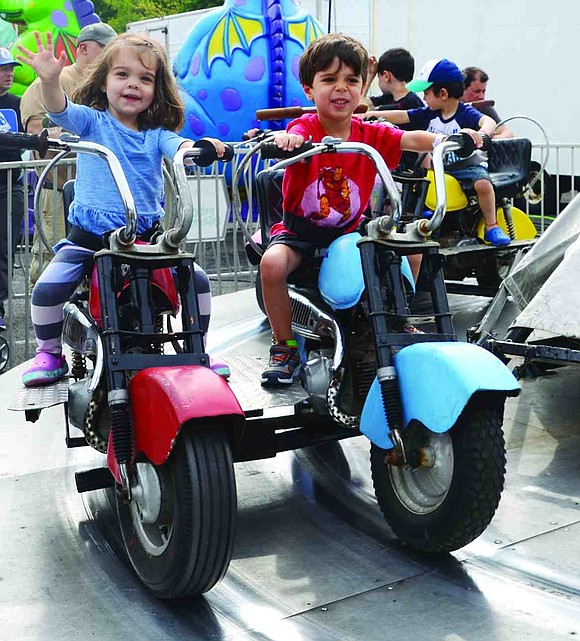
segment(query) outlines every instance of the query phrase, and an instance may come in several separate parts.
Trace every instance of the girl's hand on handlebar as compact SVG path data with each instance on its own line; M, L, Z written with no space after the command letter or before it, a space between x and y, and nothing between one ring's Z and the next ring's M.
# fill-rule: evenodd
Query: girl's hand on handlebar
M222 158L224 155L226 147L222 141L218 139L208 137L204 137L204 140L208 141L213 145L216 150L216 154L218 158ZM180 144L180 148L191 148L195 146L194 141L188 140Z
M286 151L292 151L296 148L298 148L302 145L304 141L304 137L301 135L293 134L285 132L279 132L275 134L274 141L279 149Z
M22 55L16 56L18 60L32 67L41 80L48 83L53 82L57 82L62 70L68 63L68 58L63 50L57 58L54 54L52 36L51 32L46 32L46 47L42 41L41 34L35 30L34 35L37 48L37 53L17 44L17 48L21 51Z

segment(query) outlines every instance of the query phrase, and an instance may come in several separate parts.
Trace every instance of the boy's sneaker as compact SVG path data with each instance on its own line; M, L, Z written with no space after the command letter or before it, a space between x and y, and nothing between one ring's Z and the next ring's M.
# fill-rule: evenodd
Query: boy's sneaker
M226 380L230 379L231 372L229 367L226 363L217 361L210 357L210 368L217 374Z
M64 355L56 356L52 354L43 352L38 352L34 358L31 365L25 370L22 376L22 383L27 387L32 387L48 385L56 382L65 376L69 371Z
M270 349L269 365L262 374L261 380L262 386L274 386L290 384L298 377L300 370L300 356L297 348L288 346L283 344L273 344Z
M490 229L487 229L484 234L484 241L494 246L505 246L511 244L511 240L500 227L497 226Z
M0 316L0 331L2 330L6 330L7 328L6 323L3 317L4 316Z

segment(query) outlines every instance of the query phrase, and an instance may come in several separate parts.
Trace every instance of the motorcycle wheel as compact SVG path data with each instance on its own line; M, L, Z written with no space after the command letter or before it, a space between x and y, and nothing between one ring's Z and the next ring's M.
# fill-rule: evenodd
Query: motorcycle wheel
M145 463L136 463L137 471L132 500L127 504L117 491L117 512L124 543L129 559L139 579L157 598L170 599L197 595L208 591L218 583L227 571L232 555L237 509L236 487L232 457L228 439L223 429L196 426L193 430L181 430L170 458L161 466Z
M398 467L387 464L385 459L386 451L372 444L371 450L371 468L376 498L385 519L395 534L412 548L429 553L446 553L463 547L480 535L490 522L497 508L503 487L505 474L505 444L502 430L503 414L503 401L488 397L472 399L450 431L437 435L422 426L418 427L420 445L430 453L434 465L413 469L409 466Z
M480 287L494 291L498 290L502 282L508 274L516 254L510 254L502 258L494 257L487 257L482 259L475 265L474 269L476 278Z
M9 362L10 358L10 352L9 345L7 341L4 337L0 336L0 373L4 372Z

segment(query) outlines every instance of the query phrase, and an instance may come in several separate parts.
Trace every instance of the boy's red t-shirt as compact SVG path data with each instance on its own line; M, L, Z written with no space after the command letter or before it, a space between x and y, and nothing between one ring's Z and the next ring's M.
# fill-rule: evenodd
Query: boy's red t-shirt
M341 228L347 233L357 228L364 213L368 207L376 176L376 169L373 162L364 155L350 154L323 154L315 156L302 163L296 163L286 168L283 180L283 206L286 213L306 219L314 225L327 228ZM403 131L381 123L368 122L353 116L349 142L361 142L373 147L379 152L391 170L397 167L401 157L400 141ZM287 128L288 133L301 134L305 140L311 137L313 142L320 142L327 134L321 126L316 114L307 114L290 122ZM271 236L289 232L281 221L272 226Z

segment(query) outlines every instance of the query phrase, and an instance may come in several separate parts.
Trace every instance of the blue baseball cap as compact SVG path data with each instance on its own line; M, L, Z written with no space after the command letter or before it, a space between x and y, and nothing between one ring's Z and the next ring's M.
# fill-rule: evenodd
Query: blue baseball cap
M416 78L405 86L411 91L418 92L424 91L430 87L433 83L440 82L463 82L463 76L461 71L457 65L451 61L445 58L443 59L436 59L428 61L420 70Z
M13 66L21 66L21 63L15 60L14 59L10 51L6 48L0 48L0 66L5 66L9 65Z

